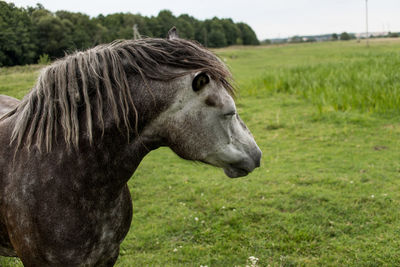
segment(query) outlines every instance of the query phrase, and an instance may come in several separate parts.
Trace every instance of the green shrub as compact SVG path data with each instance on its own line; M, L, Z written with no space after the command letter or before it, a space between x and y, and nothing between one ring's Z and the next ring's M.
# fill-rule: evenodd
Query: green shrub
M41 65L48 65L50 62L51 64L51 62L50 58L48 54L43 54L39 57L38 64Z

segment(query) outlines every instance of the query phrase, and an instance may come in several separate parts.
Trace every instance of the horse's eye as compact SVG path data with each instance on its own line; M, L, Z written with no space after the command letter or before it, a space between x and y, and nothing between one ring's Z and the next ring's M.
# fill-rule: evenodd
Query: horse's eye
M196 76L193 80L192 85L192 89L196 92L200 90L207 84L210 82L210 78L209 77L205 72L202 72L197 75Z
M222 115L224 115L224 117L231 117L235 115L236 115L236 111L232 111L228 112Z

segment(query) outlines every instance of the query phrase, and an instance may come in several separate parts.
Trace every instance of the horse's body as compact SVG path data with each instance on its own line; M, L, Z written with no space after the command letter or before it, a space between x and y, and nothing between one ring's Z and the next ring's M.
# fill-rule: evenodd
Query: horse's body
M223 168L229 177L243 176L259 166L261 153L250 133L235 112L234 102L228 92L230 88L224 76L223 64L204 48L188 41L171 38L167 40L155 39L122 42L75 54L57 62L44 70L35 88L10 112L0 119L0 256L18 256L26 266L112 266L118 257L119 246L129 229L132 215L131 200L127 182L143 158L148 152L161 146L167 146L184 159L201 161ZM197 52L200 58L208 57L211 66L207 66L205 61L198 65L189 62L196 60ZM171 64L163 63L169 55L177 58ZM160 68L159 73L149 73L148 68ZM104 56L104 49L113 53L108 58ZM191 46L190 51L178 52L186 46ZM105 64L111 64L112 68L104 69ZM65 76L61 75L61 69L67 70ZM84 61L93 60L93 56L99 57L98 61ZM152 54L149 48L157 50Z
M16 107L20 101L19 100L9 96L5 95L0 95L0 117L4 114L10 111Z

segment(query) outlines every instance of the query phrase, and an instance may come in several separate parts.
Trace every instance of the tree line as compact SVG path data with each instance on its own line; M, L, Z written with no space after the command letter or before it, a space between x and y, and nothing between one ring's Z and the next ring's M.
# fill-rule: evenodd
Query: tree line
M117 13L104 16L90 17L86 14L63 11L51 12L38 3L36 7L18 8L14 4L0 1L0 66L22 65L36 63L41 55L53 59L64 56L66 52L85 49L103 43L107 43L117 39L133 39L133 26L135 25L142 36L164 38L169 29L173 26L177 27L180 37L195 40L208 47L222 47L232 45L258 45L259 41L250 26L244 23L235 23L230 19L224 19L214 18L202 21L186 14L175 17L170 10L161 10L157 16L147 17L139 14L123 13Z

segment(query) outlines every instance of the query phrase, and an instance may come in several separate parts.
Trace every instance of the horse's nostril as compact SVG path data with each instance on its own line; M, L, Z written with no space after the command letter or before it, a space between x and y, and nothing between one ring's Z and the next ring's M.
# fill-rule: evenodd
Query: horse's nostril
M255 166L256 168L260 167L260 161L261 157L259 157L255 162Z
M258 148L252 156L253 159L255 163L255 168L260 167L260 163L262 155L262 153L260 149L259 150Z

